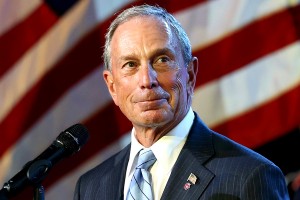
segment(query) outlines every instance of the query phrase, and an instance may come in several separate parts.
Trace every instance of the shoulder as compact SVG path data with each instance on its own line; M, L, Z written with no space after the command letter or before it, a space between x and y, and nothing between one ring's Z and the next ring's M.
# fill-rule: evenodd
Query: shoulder
M214 173L215 177L213 183L217 185L224 182L228 183L227 186L231 191L235 191L237 195L241 197L241 199L288 199L286 185L283 173L280 168L271 161L262 155L244 146L239 144L224 136L214 132L212 132L212 136L215 153L211 160L206 163L207 168Z
M251 195L254 190L262 194L267 191L268 194L273 194L274 187L281 194L286 194L286 189L284 175L279 167L271 161L262 155L256 152L249 148L237 143L234 141L218 133L212 132L213 143L214 145L215 154L211 162L207 163L207 166L214 171L217 176L222 179L226 179L229 177L233 177L232 183L236 181L239 183L241 191L246 195Z
M212 130L205 125L197 114L195 112L195 117L191 131L189 137L193 141L189 143L197 143L193 145L197 145L202 151L208 151L215 156L213 157L224 160L234 160L241 161L241 160L245 161L254 162L254 164L258 164L255 162L271 165L275 164L260 154L249 148L241 144L240 144L225 136ZM199 147L203 145L205 147Z
M221 158L224 157L231 158L235 158L239 160L242 160L247 163L247 162L251 162L256 167L258 163L275 166L275 164L271 161L262 155L247 147L236 142L232 140L227 137L220 134L212 131L212 138L214 146L214 148L216 156ZM252 165L248 166L249 167Z
M223 135L215 132L204 125L200 118L199 118L194 121L194 130L192 130L189 142L189 148L194 148L195 150L197 145L197 151L205 152L209 152L210 158L203 164L208 170L214 174L214 178L211 184L211 188L218 188L219 185L226 183L227 190L234 191L235 195L242 197L242 199L287 199L287 191L284 176L280 168L271 161L262 155L247 147L238 143ZM223 190L225 188L220 188L220 192L225 192Z
M231 170L233 173L241 175L242 174L246 175L254 171L260 167L266 166L271 168L281 173L281 170L271 161L262 155L247 147L238 143L227 137L221 134L215 132L206 126L201 120L197 114L195 114L195 119L188 138L187 143L188 148L194 152L203 155L203 152L205 152L205 156L211 157L206 164L210 169L218 174L219 172L228 173L225 171Z

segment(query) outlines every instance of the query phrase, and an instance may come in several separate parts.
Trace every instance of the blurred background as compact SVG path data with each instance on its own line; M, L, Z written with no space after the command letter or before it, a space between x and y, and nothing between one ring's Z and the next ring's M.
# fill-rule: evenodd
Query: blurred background
M285 175L291 198L293 198L292 182L300 171L299 147L300 141L300 0L167 0L163 1L95 0L0 0L0 183L1 187L29 161L33 159L49 146L62 131L76 123L83 123L89 130L90 138L86 145L76 154L58 163L50 172L43 182L46 192L46 200L72 199L76 181L81 174L95 166L128 144L131 125L112 102L102 78L103 63L101 58L104 42L104 36L109 24L118 12L125 8L146 3L164 7L180 21L191 41L194 56L198 57L200 63L195 93L193 99L193 107L210 128L264 155L280 167ZM28 187L14 199L32 199L32 190Z

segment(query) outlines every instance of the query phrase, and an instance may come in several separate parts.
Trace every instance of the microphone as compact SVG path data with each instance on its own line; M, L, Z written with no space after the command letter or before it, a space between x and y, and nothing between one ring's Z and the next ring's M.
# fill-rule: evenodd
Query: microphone
M25 186L30 185L39 185L46 176L49 171L56 163L64 158L69 156L79 151L82 146L86 143L89 137L88 131L83 125L79 124L75 124L59 134L59 135L53 143L37 157L26 164L25 165L22 170L18 172L15 176L5 183L3 187L0 191L0 194L4 194L7 196L13 196L22 190Z

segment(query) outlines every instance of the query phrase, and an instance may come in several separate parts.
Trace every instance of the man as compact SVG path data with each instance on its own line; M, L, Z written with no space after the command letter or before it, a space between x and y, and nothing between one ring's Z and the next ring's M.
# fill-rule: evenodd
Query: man
M106 68L103 73L106 84L114 102L132 123L131 143L121 151L82 176L78 181L74 199L87 200L97 199L101 200L128 199L172 199L269 199L289 199L284 178L280 169L264 157L214 132L204 125L196 113L192 112L191 105L198 67L197 58L192 57L190 43L185 32L175 18L162 8L144 5L126 9L113 21L106 36L106 43L103 57ZM149 159L155 163L147 169L140 169L140 159L143 155L140 151L150 153L155 156ZM141 163L151 162L148 160ZM139 194L143 196L134 197ZM149 183L139 183L145 181Z

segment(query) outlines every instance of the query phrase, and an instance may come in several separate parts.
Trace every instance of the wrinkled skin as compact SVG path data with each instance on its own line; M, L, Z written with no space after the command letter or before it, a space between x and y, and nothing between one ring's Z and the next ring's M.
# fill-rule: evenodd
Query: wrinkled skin
M112 38L111 45L111 71L106 70L102 73L106 83L115 104L120 108L123 113L132 123L134 127L137 140L146 147L150 147L155 142L178 124L184 117L190 108L192 96L195 84L198 65L197 59L193 58L191 62L187 64L184 63L181 49L176 37L172 32L169 26L159 18L151 16L137 16L118 26Z

